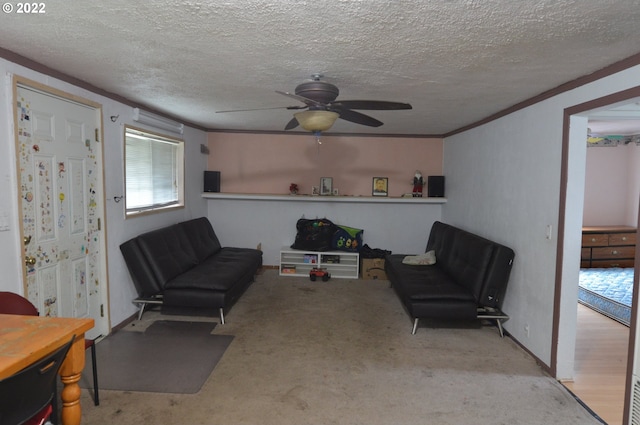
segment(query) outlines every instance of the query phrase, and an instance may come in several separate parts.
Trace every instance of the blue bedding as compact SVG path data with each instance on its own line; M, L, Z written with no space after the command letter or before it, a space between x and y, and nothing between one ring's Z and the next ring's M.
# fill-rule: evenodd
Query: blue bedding
M628 326L630 322L631 309L633 290L633 282L634 268L590 268L580 270L578 297L579 302Z

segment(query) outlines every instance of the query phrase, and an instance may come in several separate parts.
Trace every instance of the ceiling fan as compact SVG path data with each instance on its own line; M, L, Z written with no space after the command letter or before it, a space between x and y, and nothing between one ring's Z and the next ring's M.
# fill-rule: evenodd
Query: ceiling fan
M286 125L284 130L291 130L301 125L306 131L318 132L328 130L338 118L354 123L372 127L382 126L382 122L372 117L354 110L404 110L413 109L410 104L397 102L370 100L336 100L339 94L338 87L330 83L320 80L323 75L313 74L311 80L297 86L294 93L279 91L277 93L300 101L303 105L280 107L238 110L216 111L220 113L272 109L307 110L303 112L295 113L293 118Z

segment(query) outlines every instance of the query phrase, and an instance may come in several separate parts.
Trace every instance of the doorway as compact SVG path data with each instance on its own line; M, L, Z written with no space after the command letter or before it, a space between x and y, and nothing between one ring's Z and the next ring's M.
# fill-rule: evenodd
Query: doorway
M16 76L14 82L16 151L18 168L18 199L23 247L23 281L26 295L43 316L93 318L96 325L85 335L90 339L109 334L109 328L104 199L103 149L100 140L102 132L100 105Z
M636 88L617 93L566 109L565 113L563 139L562 184L563 199L561 201L559 228L563 231L558 243L558 267L556 275L556 312L554 320L554 331L557 342L552 356L555 373L560 379L573 376L574 356L576 337L577 303L576 288L578 280L577 260L580 252L580 239L583 217L587 133L589 118L599 112L634 102L640 95L640 86ZM629 339L627 345L627 359L622 418L622 424L628 423L630 403L631 382L635 336L635 318L637 314L638 261L636 254L633 298ZM634 222L638 222L638 212L636 208Z

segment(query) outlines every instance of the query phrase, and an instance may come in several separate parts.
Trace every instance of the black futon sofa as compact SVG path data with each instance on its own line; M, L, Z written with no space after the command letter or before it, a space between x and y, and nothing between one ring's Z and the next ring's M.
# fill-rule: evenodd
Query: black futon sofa
M146 306L160 304L167 307L210 309L218 309L221 325L225 322L225 312L240 296L254 280L254 276L262 265L262 253L259 249L226 247L222 247L208 219L201 217L169 226L142 234L120 245L120 248L139 296L134 302L140 305L139 320Z
M509 317L501 311L502 299L506 289L515 255L514 251L507 247L450 225L436 221L432 227L425 252L435 251L435 265L411 265L402 263L406 255L392 254L385 257L385 270L393 288L413 320L412 335L416 332L419 320L424 318L439 319L495 319L501 338L503 335L502 322Z

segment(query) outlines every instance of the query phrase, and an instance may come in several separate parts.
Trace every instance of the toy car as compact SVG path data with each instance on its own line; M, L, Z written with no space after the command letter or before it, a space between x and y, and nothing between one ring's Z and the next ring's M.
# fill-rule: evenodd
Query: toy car
M327 282L330 278L330 273L325 269L319 268L315 268L315 267L310 270L309 274L310 278L311 281L315 281L318 277L322 278L322 281Z

